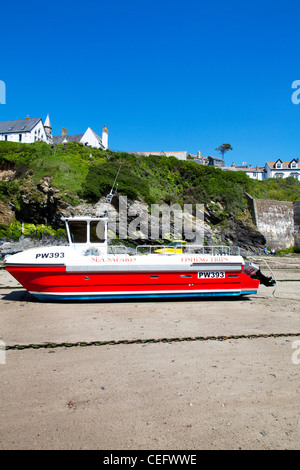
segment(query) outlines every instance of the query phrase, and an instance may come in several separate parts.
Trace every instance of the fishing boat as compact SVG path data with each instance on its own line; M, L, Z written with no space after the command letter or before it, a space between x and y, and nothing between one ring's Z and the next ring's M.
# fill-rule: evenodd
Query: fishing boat
M129 250L125 247L118 247L108 244L107 230L108 226L108 217L107 213L99 217L72 217L64 219L68 242L66 246L47 246L34 248L6 257L5 262L6 269L28 292L41 301L74 301L128 299L212 298L227 296L243 296L256 294L261 283L270 287L276 283L271 277L264 276L258 266L251 263L245 264L238 248L223 246L198 246L191 244L181 244L178 253L175 245L173 250L155 246L139 246L134 250Z

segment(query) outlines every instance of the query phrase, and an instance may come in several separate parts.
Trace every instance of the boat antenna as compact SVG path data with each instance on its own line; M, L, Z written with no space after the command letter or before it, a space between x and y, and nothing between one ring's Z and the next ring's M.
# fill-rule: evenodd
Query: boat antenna
M104 204L108 204L107 208L104 212L104 216L107 216L111 203L111 202L117 191L118 185L119 184L116 184L122 165L121 163L120 165L116 176L112 187L109 194L107 195L105 199Z

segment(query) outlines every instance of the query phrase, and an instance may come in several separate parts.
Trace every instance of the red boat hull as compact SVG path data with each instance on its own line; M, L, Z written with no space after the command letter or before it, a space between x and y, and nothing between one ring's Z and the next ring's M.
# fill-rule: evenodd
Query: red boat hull
M259 285L259 281L252 278L240 271L225 272L224 278L199 278L198 272L170 271L149 272L145 271L109 272L95 270L87 273L81 272L68 272L65 266L34 266L10 265L5 268L26 290L41 300L66 300L107 299L183 297L236 296L250 294L256 294Z

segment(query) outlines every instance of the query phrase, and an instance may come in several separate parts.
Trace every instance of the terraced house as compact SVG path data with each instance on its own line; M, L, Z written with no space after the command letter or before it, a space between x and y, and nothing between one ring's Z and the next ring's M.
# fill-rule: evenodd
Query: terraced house
M234 163L229 167L224 167L223 170L234 171L242 171L246 173L251 179L260 180L260 181L265 180L269 178L282 178L293 177L300 181L300 169L299 158L294 158L288 162L283 162L280 158L273 162L267 162L264 167L260 167L257 165L256 167L248 166L235 166Z
M300 181L300 169L299 158L295 159L295 158L288 162L284 162L279 158L274 162L266 162L265 167L266 178L280 178L293 177Z

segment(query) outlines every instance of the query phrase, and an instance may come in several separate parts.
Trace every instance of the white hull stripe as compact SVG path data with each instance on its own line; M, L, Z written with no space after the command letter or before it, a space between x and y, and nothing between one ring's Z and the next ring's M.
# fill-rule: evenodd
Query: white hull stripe
M163 272L174 272L191 271L196 272L201 270L212 271L221 271L232 272L241 271L242 263L202 263L195 265L182 264L174 265L161 265L157 264L153 265L128 265L130 264L122 265L104 265L86 265L82 266L78 265L76 266L66 265L66 272L86 273L87 272L103 273L114 272Z

